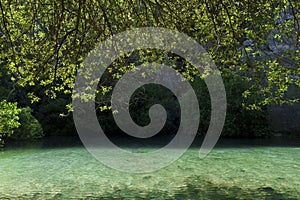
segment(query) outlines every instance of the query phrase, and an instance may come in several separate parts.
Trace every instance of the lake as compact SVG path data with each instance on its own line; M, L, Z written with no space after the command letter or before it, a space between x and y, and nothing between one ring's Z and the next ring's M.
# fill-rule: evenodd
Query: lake
M93 157L82 145L78 138L72 137L50 137L32 142L8 143L6 147L0 151L0 199L108 199L300 199L300 139L284 139L280 138L270 139L223 139L219 141L217 147L204 159L198 159L198 147L200 142L196 141L185 153L182 157L167 167L151 173L135 174L120 172L105 166ZM146 143L123 138L114 140L125 148L142 153L156 149L163 145L162 139Z

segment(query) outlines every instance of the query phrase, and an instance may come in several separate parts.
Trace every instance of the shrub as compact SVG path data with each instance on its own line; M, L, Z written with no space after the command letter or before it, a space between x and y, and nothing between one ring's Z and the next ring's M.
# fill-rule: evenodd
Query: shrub
M12 103L8 102L5 100L4 100L0 102L0 146L3 146L4 142L4 138L12 135L13 134L15 129L19 127L20 123L19 124L19 119L18 115L21 111L22 110L17 108L17 103Z
M166 134L175 134L178 130L178 125L180 122L180 108L179 103L175 95L167 88L160 85L154 84L147 84L140 88L135 91L131 98L130 103L130 113L132 118L135 122L141 126L149 125L150 121L149 114L150 107L156 104L161 104L167 112L167 118L166 123L164 127L160 133Z
M6 99L7 95L8 97L9 92L10 91L2 86L0 86L0 101Z
M248 110L243 107L243 105L251 105L260 98L254 95L243 98L242 93L250 87L250 83L246 79L239 75L231 72L227 72L226 74L222 73L226 92L227 100L227 107L225 124L223 129L222 136L231 137L265 137L270 135L270 129L267 108L262 106L260 110ZM199 134L205 134L209 125L210 121L210 112L211 110L209 93L204 81L200 78L196 78L192 84L198 97L201 119L200 118Z
M254 95L243 98L243 92L250 88L250 82L246 79L239 75L231 72L227 72L222 74L227 96L227 110L225 124L223 129L222 136L229 137L265 137L270 135L270 131L268 115L266 107L263 107L259 110L248 110L242 105L251 105L260 98ZM165 125L163 129L160 133L169 134L173 134L177 132L180 122L180 108L178 100L171 91L164 87L153 84L148 84L136 90L130 100L130 113L133 120L142 127L150 123L148 110L154 104L161 104L166 109L168 117ZM198 133L200 135L206 134L208 128L210 123L211 109L210 96L206 85L203 79L197 76L191 84L198 98L200 113L200 121ZM99 121L105 133L113 134L122 132L115 123L110 110L106 110L103 112L98 112Z
M67 116L61 116L60 114L64 113L66 110L66 106L69 102L67 98L59 98L52 100L48 99L40 104L39 106L34 109L36 118L39 120L42 125L44 132L45 135L75 135L76 131L71 113Z
M132 95L130 99L129 105L129 110L133 121L137 124L141 126L145 126L150 123L149 112L150 107L155 104L160 104L164 107L167 112L167 118L166 123L164 127L160 132L160 134L173 134L177 132L180 119L180 114L179 103L177 99L173 93L168 89L162 86L155 84L146 84L135 91ZM97 113L99 122L105 133L112 134L118 134L122 133L122 132L115 122L111 110L99 111L99 109Z
M16 129L14 134L10 136L10 138L20 140L30 139L34 139L39 138L43 136L43 131L42 127L39 122L31 113L31 108L27 107L23 108L22 108L20 113L19 114L19 119L20 125L18 129Z

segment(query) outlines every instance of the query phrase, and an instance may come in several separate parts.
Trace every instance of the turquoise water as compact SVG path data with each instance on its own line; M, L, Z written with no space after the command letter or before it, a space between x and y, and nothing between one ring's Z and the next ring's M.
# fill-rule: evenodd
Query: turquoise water
M243 144L235 145L228 145L224 143L215 148L205 159L198 159L198 151L196 147L191 148L178 160L169 166L153 173L137 174L122 173L103 165L89 154L83 146L70 144L64 146L50 145L46 146L37 142L26 146L10 147L0 151L0 199L119 199L248 199L300 199L300 149L298 145L288 146L267 146ZM155 148L131 147L142 151L155 150Z

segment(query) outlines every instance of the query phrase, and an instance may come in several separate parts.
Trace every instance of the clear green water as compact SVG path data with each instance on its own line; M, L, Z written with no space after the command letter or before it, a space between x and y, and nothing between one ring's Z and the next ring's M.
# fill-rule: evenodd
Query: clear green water
M275 147L269 146L265 147L244 145L236 147L220 146L216 148L204 159L198 159L198 148L191 148L178 160L169 166L153 173L141 174L127 174L106 167L93 158L83 147L51 147L43 148L37 144L33 146L10 148L0 151L0 199L300 199L300 148L296 146ZM140 151L152 150L143 148L139 147Z

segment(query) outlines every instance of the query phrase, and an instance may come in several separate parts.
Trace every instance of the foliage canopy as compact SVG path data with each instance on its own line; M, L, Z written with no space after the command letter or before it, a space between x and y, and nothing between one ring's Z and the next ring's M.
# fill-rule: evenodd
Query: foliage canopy
M246 77L253 84L242 94L246 98L255 92L261 97L250 107L255 109L255 105L263 105L271 103L292 103L299 99L285 99L284 95L291 83L300 86L299 76L300 72L299 63L300 53L299 45L300 1L286 0L261 0L257 1L209 0L170 1L166 0L117 0L62 0L45 0L41 1L33 0L20 1L12 0L1 0L0 5L0 59L11 76L11 80L22 86L42 86L49 97L55 98L58 92L71 93L77 70L87 54L97 43L115 34L132 28L150 26L163 27L179 31L189 35L202 44L212 57L221 71L229 70ZM33 101L38 101L41 97L33 92L27 93ZM99 89L105 92L111 89L105 85ZM155 54L158 59L166 59L160 54ZM118 76L121 71L113 70L114 75ZM145 60L149 54L141 54Z

